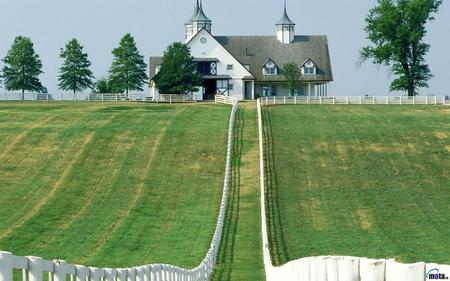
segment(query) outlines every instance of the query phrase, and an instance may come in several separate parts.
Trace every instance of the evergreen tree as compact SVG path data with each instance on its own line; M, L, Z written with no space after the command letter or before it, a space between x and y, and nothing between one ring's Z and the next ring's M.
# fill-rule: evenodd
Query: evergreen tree
M63 64L60 69L59 81L58 85L59 89L64 90L71 91L74 93L84 90L88 88L92 88L92 83L93 75L90 69L91 64L86 53L83 52L83 48L80 44L76 39L72 39L65 47L65 49L61 49L60 57L64 60Z
M192 57L188 46L180 42L175 42L167 48L163 55L162 62L159 72L154 78L154 80L159 91L163 94L182 94L197 90L197 87L201 85L201 76L197 70L197 66Z
M42 68L42 64L38 54L35 53L33 43L29 38L21 36L17 36L3 61L5 65L3 68L3 75L5 88L10 91L21 90L23 100L25 91L42 92L46 92L46 89L39 80L39 75L43 73Z
M114 87L109 78L101 78L95 83L94 92L97 93L120 93L121 91L114 88Z
M372 59L375 64L383 64L391 67L393 73L396 77L390 87L390 91L407 91L408 96L416 95L418 87L428 87L428 82L432 76L428 65L425 61L425 57L429 50L430 46L422 41L427 33L426 24L433 19L432 14L437 12L443 0L378 0L378 5L372 9L366 19L367 25L365 29L368 34L368 38L372 45L366 47L361 50L361 56L362 60Z
M126 34L121 40L119 46L112 51L114 59L110 71L110 82L113 84L114 88L127 93L131 90L143 90L143 85L147 83L148 78L147 73L147 66L142 55L138 51L135 41L131 34Z
M285 65L283 71L287 81L286 80L287 88L289 89L289 93L292 97L294 91L298 89L300 83L301 73L300 67L294 62L290 62Z

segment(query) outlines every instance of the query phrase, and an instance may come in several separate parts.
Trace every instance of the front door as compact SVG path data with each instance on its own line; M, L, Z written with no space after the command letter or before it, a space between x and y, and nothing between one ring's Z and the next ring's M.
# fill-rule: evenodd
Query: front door
M216 80L211 79L207 79L203 81L204 92L204 96L203 99L206 100L214 100L216 92L217 87L216 82Z
M253 84L252 81L245 81L245 99L248 100L253 99L252 92L253 92L252 85Z

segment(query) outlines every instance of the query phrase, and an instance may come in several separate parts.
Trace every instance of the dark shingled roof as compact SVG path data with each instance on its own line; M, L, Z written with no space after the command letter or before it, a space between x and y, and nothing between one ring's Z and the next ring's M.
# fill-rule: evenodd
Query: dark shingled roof
M162 61L162 57L150 57L149 66L149 74L150 80L152 80L156 73L155 74L156 66L157 66L161 65Z
M215 36L215 39L237 59L242 65L250 65L250 71L257 81L286 81L281 68L277 76L264 76L262 69L264 64L269 58L278 66L282 68L286 63L294 62L301 66L310 58L317 66L317 75L307 76L302 76L302 80L309 81L333 81L332 71L328 46L328 41L326 36L296 36L291 44L284 44L278 40L276 36Z
M282 69L279 69L277 76L264 76L262 69L268 58L280 68L290 62L294 62L301 66L310 58L317 66L317 75L308 76L304 75L301 79L305 81L333 81L332 71L328 46L327 36L296 36L291 44L284 44L278 41L277 36L215 36L215 39L243 65L250 65L250 72L256 79L256 81L265 81L269 82L286 81ZM156 66L160 65L162 61L162 57L150 57L150 78L154 78Z

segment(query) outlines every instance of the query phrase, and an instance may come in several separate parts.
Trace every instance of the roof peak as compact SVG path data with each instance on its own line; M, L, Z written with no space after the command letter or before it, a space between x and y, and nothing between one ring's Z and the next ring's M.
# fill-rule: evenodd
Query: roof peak
M289 17L287 13L287 5L286 0L284 0L284 12L282 17L277 23L277 25L295 25L295 24Z
M203 7L202 0L197 0L196 3L196 7L194 11L194 15L192 17L189 21L189 22L200 21L206 21L211 22L211 21L205 14L203 10Z

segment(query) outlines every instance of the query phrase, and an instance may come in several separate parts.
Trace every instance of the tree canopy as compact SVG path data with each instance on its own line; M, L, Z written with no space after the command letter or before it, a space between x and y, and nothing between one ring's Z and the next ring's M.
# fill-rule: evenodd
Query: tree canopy
M60 57L64 60L63 64L60 69L59 82L58 87L62 90L69 90L75 93L84 90L88 88L92 88L92 79L94 78L91 69L90 71L91 62L89 61L87 53L83 52L83 48L80 44L76 39L71 39L68 43L61 51Z
M427 22L433 20L433 14L437 13L442 0L378 0L377 6L370 10L369 14L366 19L366 31L371 45L366 47L361 50L361 57L363 61L369 59L378 64L383 64L391 67L392 73L395 77L390 86L390 91L407 91L409 96L416 95L418 88L424 87L428 87L428 82L433 76L428 65L425 61L425 57L431 45L424 43L424 38L427 32L426 27Z
M21 36L17 36L3 61L5 64L3 68L3 76L5 88L11 91L20 90L23 94L25 91L42 92L46 92L47 90L42 84L38 76L43 73L42 68L42 63L38 54L35 53L34 46L30 38Z
M294 62L290 62L285 65L283 71L286 78L286 83L289 90L290 95L293 95L294 91L298 89L300 83L301 73L300 67Z
M180 42L176 42L171 44L164 53L159 71L155 77L153 78L159 91L163 94L184 94L188 92L197 91L197 87L201 85L201 76L197 70L197 65L194 61L194 59L191 55L189 47L187 45Z
M147 83L148 78L147 73L147 66L144 61L144 57L140 54L132 35L128 33L121 40L118 47L112 50L113 60L110 72L110 81L114 86L114 88L120 91L124 91L128 94L129 90L143 90L143 85Z
M115 88L113 84L110 80L109 78L101 78L95 83L94 88L94 92L97 93L120 93L121 91Z

